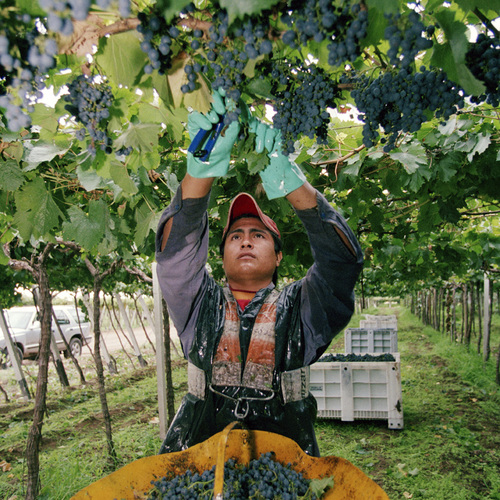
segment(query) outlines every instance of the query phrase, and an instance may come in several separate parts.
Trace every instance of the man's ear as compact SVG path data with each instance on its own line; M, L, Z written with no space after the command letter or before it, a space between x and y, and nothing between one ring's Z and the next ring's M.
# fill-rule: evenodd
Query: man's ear
M283 255L281 251L276 254L276 267L278 267L283 257Z

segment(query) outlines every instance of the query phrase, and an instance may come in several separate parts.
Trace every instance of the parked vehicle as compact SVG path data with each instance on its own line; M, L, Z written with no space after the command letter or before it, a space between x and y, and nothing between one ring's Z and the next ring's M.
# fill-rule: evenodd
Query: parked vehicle
M21 360L25 358L36 358L39 352L41 333L41 327L38 312L35 306L23 306L4 310L5 320L13 341L17 348ZM53 309L58 323L71 351L75 357L81 356L83 345L90 342L92 338L90 324L81 309L71 306L55 305ZM60 352L64 352L65 356L70 356L53 319L52 326L52 331ZM8 355L5 338L0 328L0 355L2 364L8 364Z

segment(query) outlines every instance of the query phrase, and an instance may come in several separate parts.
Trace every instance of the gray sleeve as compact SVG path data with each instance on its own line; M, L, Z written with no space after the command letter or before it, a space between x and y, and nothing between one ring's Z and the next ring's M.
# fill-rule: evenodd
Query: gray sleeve
M205 267L208 253L208 217L207 210L209 199L209 195L203 198L182 200L180 187L171 203L165 210L160 220L156 237L156 250L157 272L160 286L170 314L183 348L184 354L188 353L193 341L197 317L204 290L203 286L207 272ZM171 217L173 219L172 226L165 248L161 251L161 243L164 226Z
M307 232L314 261L306 276L302 281L301 302L301 318L306 346L304 363L308 365L317 360L337 334L347 325L354 311L354 287L362 268L363 262L362 250L354 234L343 217L334 209L318 191L316 208L302 211L296 211ZM354 254L349 250L334 228L339 228L347 237L354 250Z

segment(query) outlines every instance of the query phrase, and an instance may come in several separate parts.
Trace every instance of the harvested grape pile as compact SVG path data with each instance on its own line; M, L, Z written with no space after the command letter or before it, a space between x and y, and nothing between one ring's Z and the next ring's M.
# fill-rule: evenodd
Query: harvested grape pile
M358 354L348 353L350 354L327 354L321 357L318 361L321 362L373 362L371 361L380 362L392 362L396 361L393 355L389 353L384 353L379 355L367 354L362 355Z
M284 465L274 460L272 452L261 454L260 459L254 459L247 465L237 464L232 458L226 461L224 471L224 479L223 498L234 500L263 499L287 500L304 499L312 500L318 498L311 488L311 480L305 479L303 475L292 469L290 465ZM215 466L211 469L200 473L189 470L184 474L173 477L164 477L157 481L152 482L154 489L149 492L148 499L160 499L179 500L207 498L212 498L215 478Z

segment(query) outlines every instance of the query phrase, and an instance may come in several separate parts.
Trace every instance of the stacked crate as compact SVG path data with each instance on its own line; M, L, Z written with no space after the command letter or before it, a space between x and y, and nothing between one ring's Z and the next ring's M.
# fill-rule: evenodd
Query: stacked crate
M388 328L397 330L397 319L395 315L381 316L369 315L365 315L365 319L360 321L360 328Z
M346 353L354 353L358 354L369 353L393 353L398 352L397 339L397 320L396 316L383 316L365 315L365 319L360 321L360 328L349 328L345 330L344 339Z
M345 352L375 359L386 354L392 354L393 361L319 361L310 367L310 390L317 400L319 418L332 419L339 419L346 421L377 419L387 420L389 429L403 429L403 421L400 356L397 350L397 328L388 328L389 324L397 327L396 318L389 320L382 316L379 322L371 318L365 320L370 322L370 328L355 328L346 330L345 339ZM378 327L384 323L383 329Z
M346 329L344 336L345 352L350 353L362 354L367 353L393 353L398 352L397 337L397 330L391 328L359 327L361 328L352 328Z

